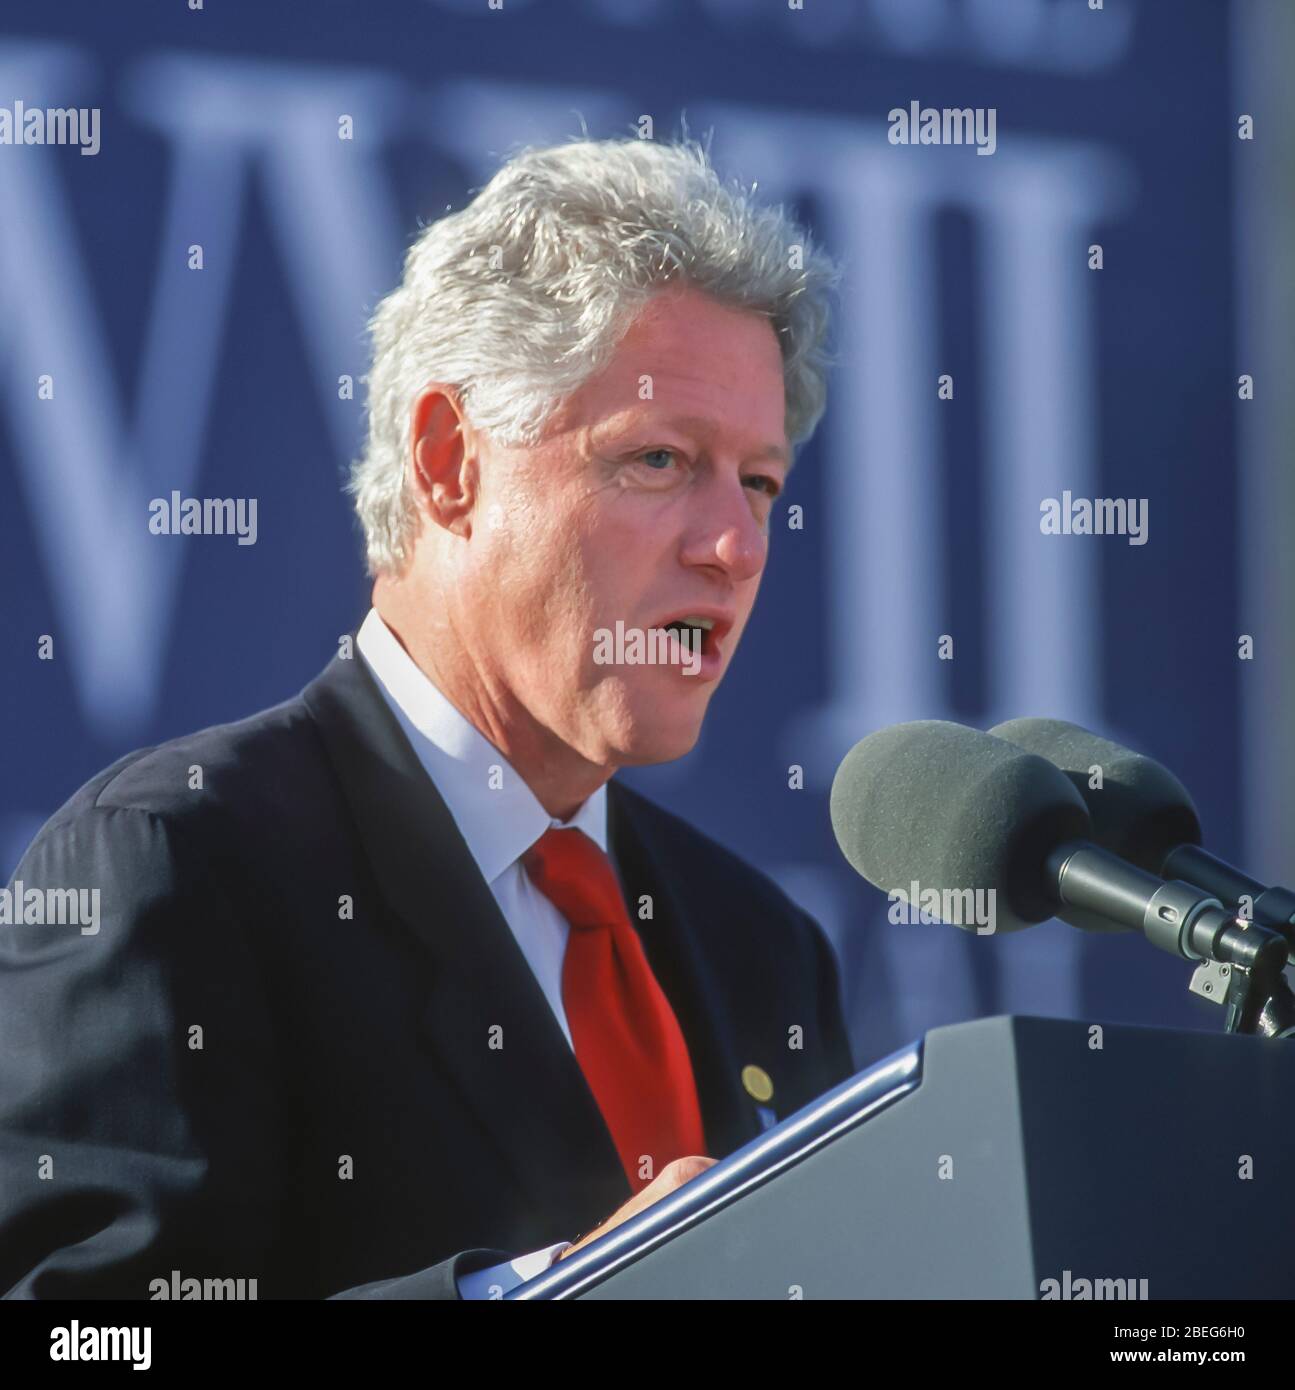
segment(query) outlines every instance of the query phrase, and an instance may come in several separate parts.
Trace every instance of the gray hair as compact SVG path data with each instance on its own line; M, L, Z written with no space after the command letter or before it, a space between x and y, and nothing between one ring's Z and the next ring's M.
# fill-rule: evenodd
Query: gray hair
M757 208L740 186L721 183L704 148L692 139L666 145L629 137L522 150L506 163L466 207L425 227L407 253L402 282L380 302L369 324L374 357L368 381L368 439L348 486L364 531L370 574L404 568L415 517L407 470L412 404L429 382L452 383L473 425L509 447L535 444L561 401L609 364L617 345L654 292L682 282L726 305L768 315L781 347L786 397L785 430L793 448L809 438L825 410L830 299L841 272L781 207Z

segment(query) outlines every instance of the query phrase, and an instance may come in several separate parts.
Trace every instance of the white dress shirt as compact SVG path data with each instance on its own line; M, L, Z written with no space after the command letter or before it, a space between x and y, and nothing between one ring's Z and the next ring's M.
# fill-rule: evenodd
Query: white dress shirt
M550 900L533 885L520 858L550 827L579 828L607 852L606 787L599 787L566 822L552 819L507 760L420 670L373 608L358 631L357 647L421 762L445 802L570 1045L571 1038L561 998L561 972L569 925ZM570 1242L563 1243L461 1277L458 1284L462 1298L488 1298L496 1285L503 1293L545 1269Z

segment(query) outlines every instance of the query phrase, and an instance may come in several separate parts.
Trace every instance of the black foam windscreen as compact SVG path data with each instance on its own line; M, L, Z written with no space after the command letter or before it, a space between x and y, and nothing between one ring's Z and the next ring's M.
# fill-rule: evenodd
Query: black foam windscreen
M911 884L943 894L994 890L996 907L995 931L1018 930L1055 914L1055 885L1047 884L1045 857L1063 841L1089 838L1089 816L1083 800L1066 776L1046 760L979 731L946 721L917 721L881 729L858 742L839 766L831 789L831 817L836 838L846 859L863 877L883 891L911 896Z
M1089 808L1095 843L1149 872L1159 874L1168 852L1181 845L1202 843L1199 816L1188 792L1173 774L1160 763L1071 723L1055 719L1019 718L998 725L989 733L1049 760L1068 777ZM1093 786L1096 771L1100 771L1100 787Z

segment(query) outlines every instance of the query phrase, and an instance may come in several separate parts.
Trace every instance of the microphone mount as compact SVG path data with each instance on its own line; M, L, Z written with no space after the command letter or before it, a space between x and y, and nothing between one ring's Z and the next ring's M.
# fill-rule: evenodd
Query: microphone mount
M1069 908L1096 914L1142 933L1154 947L1198 964L1188 988L1200 996L1226 1007L1225 1031L1273 1037L1295 1037L1295 998L1283 974L1289 945L1284 933L1231 913L1218 898L1210 896L1186 881L1161 879L1090 843L1075 840L1059 846L1047 858L1048 881L1057 883L1063 921Z

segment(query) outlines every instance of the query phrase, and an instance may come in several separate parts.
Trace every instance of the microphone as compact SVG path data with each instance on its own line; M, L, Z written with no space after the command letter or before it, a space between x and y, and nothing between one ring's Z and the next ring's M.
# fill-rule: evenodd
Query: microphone
M1248 899L1250 907L1243 915L1284 935L1290 960L1295 961L1295 894L1283 887L1268 887L1203 849L1200 821L1189 793L1170 771L1154 760L1063 720L1023 717L996 725L989 733L1050 761L1068 777L1088 807L1096 843L1159 877L1187 881L1235 909ZM1102 787L1090 787L1091 769L1101 768Z
M1072 779L1050 761L996 736L944 721L919 721L885 728L865 737L845 756L833 780L830 799L833 830L845 858L865 879L891 896L925 902L932 892L942 904L963 904L967 895L988 895L993 931L1015 931L1054 915L1084 930L1095 924L1140 930L1152 946L1189 961L1217 963L1230 1030L1295 1037L1295 998L1280 976L1287 952L1283 937L1261 926L1240 922L1219 900L1182 881L1167 881L1093 843L1090 813ZM968 926L954 914L952 925Z
M1071 780L1048 760L991 735L946 721L918 721L889 727L864 737L846 756L835 775L830 798L833 829L844 857L866 880L889 894L911 899L914 891L957 905L967 893L993 895L995 931L1015 931L1054 916L1084 930L1139 929L1157 946L1190 961L1210 957L1234 921L1219 901L1183 883L1168 883L1093 843L1089 812Z
M834 834L845 858L863 878L889 894L910 897L914 885L954 902L965 892L993 893L995 931L1015 931L1053 916L1056 910L1055 888L1048 884L1045 863L1048 852L1063 842L1090 838L1089 814L1080 795L1050 762L959 724L943 721L919 721L888 727L868 735L845 756L833 780L830 802Z

